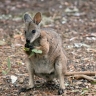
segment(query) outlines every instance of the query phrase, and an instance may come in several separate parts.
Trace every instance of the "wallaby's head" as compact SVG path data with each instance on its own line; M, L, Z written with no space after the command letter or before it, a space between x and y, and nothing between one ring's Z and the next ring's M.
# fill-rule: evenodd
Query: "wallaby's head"
M36 13L34 17L32 18L34 19L31 18L29 14L25 13L24 17L25 25L25 31L26 43L31 43L35 41L33 40L36 40L40 35L40 28L39 24L41 21L41 13L39 12L37 13Z

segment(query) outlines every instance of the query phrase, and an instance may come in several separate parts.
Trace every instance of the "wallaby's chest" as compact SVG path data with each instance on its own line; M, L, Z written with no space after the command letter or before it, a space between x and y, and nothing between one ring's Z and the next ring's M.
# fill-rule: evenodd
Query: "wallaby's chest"
M40 58L34 58L36 59L32 60L32 63L35 73L46 73L47 74L48 73L49 74L54 71L53 61L52 63L49 58L47 56L43 56Z

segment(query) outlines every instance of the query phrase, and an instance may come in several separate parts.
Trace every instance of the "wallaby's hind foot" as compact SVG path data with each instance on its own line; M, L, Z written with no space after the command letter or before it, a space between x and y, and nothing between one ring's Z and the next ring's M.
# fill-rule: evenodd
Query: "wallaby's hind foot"
M58 95L62 95L64 93L65 89L59 89L58 91Z

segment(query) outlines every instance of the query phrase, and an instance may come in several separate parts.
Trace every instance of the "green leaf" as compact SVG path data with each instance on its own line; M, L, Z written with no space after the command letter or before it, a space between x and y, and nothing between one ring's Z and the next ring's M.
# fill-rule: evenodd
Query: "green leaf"
M42 50L33 49L32 52L42 54Z
M32 52L31 53L29 56L29 58L35 54Z
M92 81L91 84L96 85L96 80L94 81Z
M83 88L82 93L81 91L81 95L84 95L87 91L88 93L88 88Z
M88 90L88 88L84 88L81 90L85 91L83 90Z
M11 69L11 65L9 57L8 58L7 63L9 71Z
M6 70L2 70L2 73L5 75L7 75L11 68L11 65L9 57L8 56L7 63L8 69Z
M26 48L25 46L24 51L29 51L29 48Z
M3 70L2 71L2 72L5 76L7 73L7 72Z
M32 51L29 57L29 58L34 55L34 53L42 54L42 50L33 49L30 51Z
M89 91L85 90L81 92L81 95L85 94L85 93Z

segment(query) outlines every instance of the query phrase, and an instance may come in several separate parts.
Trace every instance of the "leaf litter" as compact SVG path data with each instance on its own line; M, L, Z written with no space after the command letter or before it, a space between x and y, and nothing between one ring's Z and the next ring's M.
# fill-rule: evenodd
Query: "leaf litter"
M40 9L41 12L41 10L49 14L49 16L45 15L45 13L43 14L44 18L44 22L42 22L42 26L46 27L50 26L58 31L58 33L62 34L63 44L68 59L68 63L67 68L68 66L68 71L84 71L88 70L92 71L96 71L96 37L95 39L96 31L96 13L95 15L96 9L96 2L95 0L89 1L91 0L79 0L81 1L75 0L74 2L65 0L65 2L61 1L63 0L57 1L59 0L45 1L46 0L36 2L35 0L31 1L32 0L25 1L27 0L20 1L12 0L14 1L8 0L9 1L5 0L2 2L2 0L0 2L0 24L1 22L0 35L1 44L0 49L0 65L1 63L0 70L0 96L5 96L9 95L13 96L17 96L18 90L19 88L27 85L28 83L28 73L26 69L25 59L26 55L24 53L24 45L25 43L24 38L24 34L23 29L24 31L24 25L22 24L22 20L21 13L22 15L26 12L24 11L32 12L33 8L34 12ZM85 80L72 80L66 79L66 82L65 80L67 95L70 96L95 96L96 94L96 83L92 84ZM57 93L57 89L53 90L51 89L49 90L46 86L42 86L29 92L20 94L22 96L51 96L58 96ZM8 64L7 60L8 56L10 57L11 67L11 68L10 72L6 75L2 75L2 70L8 69L7 63ZM39 86L41 85L46 81L41 78L35 77L35 83L39 82ZM58 83L56 83L59 87L58 81L59 80L54 81ZM2 13L5 14L10 14L8 15L2 15ZM15 80L14 77L14 76L18 77ZM13 78L14 83L11 82L12 79ZM70 7L73 6L73 8ZM20 46L17 45L20 44ZM77 4L78 6L75 5ZM3 7L5 6L6 8ZM4 39L5 41L2 40ZM12 77L11 79L10 76Z

